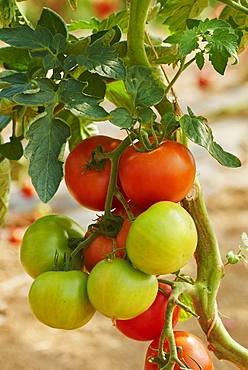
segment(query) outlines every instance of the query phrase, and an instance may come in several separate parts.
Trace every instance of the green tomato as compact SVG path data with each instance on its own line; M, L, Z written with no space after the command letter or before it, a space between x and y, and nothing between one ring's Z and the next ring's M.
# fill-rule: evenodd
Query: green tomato
M23 267L30 276L34 278L46 271L54 270L55 264L55 255L57 255L57 267L59 270L63 270L64 259L65 255L70 255L71 251L68 244L69 238L83 238L83 231L79 225L71 219L69 217L57 215L48 215L37 220L29 226L24 236L21 247L20 256ZM72 259L70 267L75 270L80 270L82 265L81 255L79 254Z
M148 274L167 274L175 272L185 266L195 251L197 244L197 231L193 220L189 213L177 203L166 201L162 201L153 205L137 217L130 229L128 234L126 246L128 256L134 266L140 270Z
M82 271L49 271L40 275L34 280L29 293L29 301L33 312L39 321L53 328L68 329L76 329L86 324L92 317L95 311L89 301L87 293L87 285L88 275Z
M92 270L89 277L87 286L89 298L93 306L100 312L105 315L114 319L130 319L142 313L150 307L154 301L156 297L158 289L158 283L155 276L146 274L133 268L130 262L126 260L116 258L113 260L103 260L96 265Z

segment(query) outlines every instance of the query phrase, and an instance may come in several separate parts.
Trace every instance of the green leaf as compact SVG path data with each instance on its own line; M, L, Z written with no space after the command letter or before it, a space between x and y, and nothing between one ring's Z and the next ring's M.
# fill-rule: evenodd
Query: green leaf
M131 98L128 94L126 90L126 88L123 81L113 81L115 82L108 83L106 87L106 97L109 101L113 103L118 107L122 107L126 108L129 112L131 112L133 108L133 102Z
M156 115L151 108L144 107L140 107L138 110L138 120L142 123L146 124L150 124L154 122L156 118Z
M63 176L63 164L60 160L60 153L70 134L70 129L61 119L52 117L52 109L49 109L35 118L28 131L27 135L30 140L26 149L26 154L30 160L29 171L32 181L37 193L42 201L46 203L51 199L56 192Z
M52 34L53 35L59 34L63 35L66 40L68 36L67 28L65 23L62 17L52 10L44 7L37 25L40 26L47 28Z
M13 96L13 100L17 103L21 105L30 106L39 106L43 105L45 106L53 104L55 104L56 99L56 95L53 89L53 85L52 85L50 80L45 78L40 80L36 80L36 87L35 85L33 89L27 89L21 93L16 94Z
M126 10L124 10L117 13L113 13L107 18L102 21L99 20L95 18L91 18L89 21L82 20L78 21L75 21L68 25L69 32L70 31L88 29L96 31L108 30L118 25L122 30L126 30L128 25L128 14Z
M187 306L194 312L194 307L192 299L187 293L182 293L179 298L180 302L181 302ZM192 317L192 313L191 315L190 313L185 311L185 310L181 308L179 314L179 322L184 322L188 320Z
M15 0L0 0L0 28L7 27L11 27L16 20L16 5Z
M241 167L241 162L237 157L230 153L223 150L220 145L215 142L213 136L211 129L207 124L205 118L200 116L195 116L189 107L188 110L189 114L181 117L179 121L181 127L185 135L193 142L203 147L208 150L208 151L218 162L224 166L229 167Z
M30 56L27 50L23 49L18 49L14 47L3 47L1 48L0 49L0 65L4 67L6 69L12 69L20 72L27 71L29 67L31 60Z
M162 116L161 121L161 125L162 123L164 127L163 128L164 134L166 138L170 138L173 133L180 127L180 125L174 112L167 112Z
M167 47L159 47L155 48L157 53L159 57L155 59L154 58L154 63L159 64L168 64L168 65L177 63L179 59L178 51L178 47L174 45ZM152 52L153 58L151 59L149 58L150 61L153 62L154 54L154 52ZM148 52L148 58L149 56L150 52L149 54Z
M158 78L154 75L152 70L148 67L140 66L134 66L127 69L127 75L125 83L127 91L132 97L136 106L146 106L148 107L156 104L160 102L164 95L164 87Z
M0 165L0 226L3 222L6 214L7 213L9 201L10 183L11 178L10 177L10 164L8 160L4 159L5 160L1 160Z
M11 120L11 116L5 115L0 115L0 132L8 125Z
M91 96L97 97L100 99L104 99L106 91L106 85L102 78L99 75L91 73L87 71L84 72L84 73L80 75L79 80L83 82L87 83L87 85L84 90L84 93Z
M60 101L65 104L65 108L70 110L74 115L79 116L93 120L100 121L108 119L108 114L103 108L98 105L101 99L94 97L89 96L83 93L86 86L86 84L74 79L67 79L69 80L64 80L60 83L58 92Z
M195 60L196 58L196 63L199 69L201 70L203 67L205 63L204 54L203 52L198 52L196 55Z
M162 5L160 13L164 20L164 23L167 24L172 32L186 29L186 23L187 19L191 18L195 18L199 16L204 9L208 7L208 0L160 0L161 5Z
M0 144L0 154L4 157L11 160L16 160L20 159L23 155L23 149L20 138L15 137L11 137L9 142L2 144Z
M89 120L85 118L75 116L69 111L65 111L64 109L59 115L59 117L63 119L70 128L71 134L69 141L69 148L71 152L80 142L86 138L91 136L96 135L99 133L97 128L95 124L94 124Z
M18 26L20 27L1 29L0 32L0 40L1 40L10 45L15 47L27 49L45 49L49 48L53 41L53 36L51 32L46 28L42 27L38 27L34 30L27 26Z
M124 108L117 108L111 112L110 113L111 115L110 122L114 125L123 129L131 128L133 124L133 119L129 112L129 111Z

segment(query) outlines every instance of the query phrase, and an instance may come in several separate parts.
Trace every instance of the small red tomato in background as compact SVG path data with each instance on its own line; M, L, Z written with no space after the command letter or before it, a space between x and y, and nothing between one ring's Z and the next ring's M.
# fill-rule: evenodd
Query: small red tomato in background
M111 152L120 144L120 140L105 136L97 135L98 136L93 136L84 140L73 149L67 158L65 165L65 181L68 189L72 196L82 205L87 208L98 211L103 211L104 209L111 169L111 164L109 159L103 160L103 164L101 168L95 169L90 167L89 165L92 160L92 153L100 146L104 152Z
M118 11L120 8L120 2L116 0L93 0L92 4L93 12L94 15L101 19L103 19L107 17L112 13Z
M120 248L121 250L116 252L115 255L116 257L123 258L125 253L122 249L126 247L126 243L127 235L131 226L131 222L126 219L123 224L121 230L117 236L116 241L103 235L100 235L95 238L88 247L83 250L84 264L89 273L97 263L102 260L106 258L108 254L112 252L114 248L116 249Z
M190 151L183 145L179 143L167 140L153 150L148 152L137 152L133 146L128 147L121 156L119 167L119 177L121 186L127 197L142 208L147 208L154 203L167 200L168 201L178 202L184 198L190 190L193 184L195 177L196 170L194 158Z
M24 229L20 227L18 227L10 226L8 229L8 235L7 239L9 243L13 244L18 246L21 242L24 234Z
M20 190L23 197L29 199L33 198L35 194L35 191L33 185L30 183L26 182L21 188Z
M209 78L206 74L200 73L197 76L197 84L200 89L204 90L208 89L211 85L211 82Z
M116 320L116 326L119 330L121 332L129 338L141 341L147 341L152 340L160 336L163 329L165 313L167 305L168 299L162 292L158 291L156 298L154 302L148 310L136 317L132 319L128 320ZM173 315L173 326L175 326L178 320L180 308L176 306ZM169 296L171 292L171 287L168 285L163 283L159 283L159 287L163 289Z
M176 346L181 348L182 352L182 357L189 367L193 370L200 370L198 369L207 370L212 370L214 369L212 360L211 360L209 352L199 338L190 333L182 331L175 331L174 334L175 338ZM152 363L148 362L148 358L154 358L158 356L159 338L156 338L149 346L146 355L145 365L144 370L158 370L158 366L156 363ZM169 346L166 341L164 344L164 350L169 352ZM175 365L174 370L180 370L179 365Z

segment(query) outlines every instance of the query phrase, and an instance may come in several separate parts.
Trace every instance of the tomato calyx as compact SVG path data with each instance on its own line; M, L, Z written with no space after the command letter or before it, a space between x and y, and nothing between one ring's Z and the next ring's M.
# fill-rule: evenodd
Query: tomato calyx
M91 159L91 160L86 163L83 167L84 169L89 170L101 171L104 169L107 158L109 158L109 154L105 152L104 151L102 146L100 145L99 144L93 152L92 150Z

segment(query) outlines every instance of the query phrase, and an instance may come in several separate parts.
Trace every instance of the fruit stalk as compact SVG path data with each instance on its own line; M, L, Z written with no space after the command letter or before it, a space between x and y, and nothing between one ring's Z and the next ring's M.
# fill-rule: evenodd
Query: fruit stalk
M194 291L192 295L196 313L199 315L199 322L208 339L210 349L212 350L219 359L228 360L243 370L248 369L248 350L233 340L225 328L218 314L218 309L216 301L217 295L221 280L224 275L224 268L220 254L220 250L216 236L210 221L201 189L200 184L196 181L192 191L189 195L183 202L184 208L190 213L194 220L198 231L198 244L195 256L197 264L197 277Z

